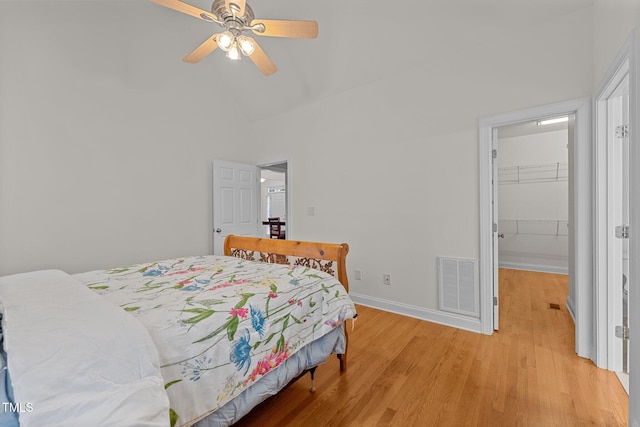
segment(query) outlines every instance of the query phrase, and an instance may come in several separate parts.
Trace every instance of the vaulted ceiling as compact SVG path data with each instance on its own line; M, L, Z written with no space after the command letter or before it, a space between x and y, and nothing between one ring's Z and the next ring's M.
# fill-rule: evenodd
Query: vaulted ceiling
M592 0L433 0L429 1L397 0L387 2L366 0L331 0L317 1L255 0L249 2L257 17L268 19L302 19L319 21L319 35L316 40L255 37L280 70L270 77L263 77L249 60L232 63L218 50L197 65L185 65L198 68L193 73L211 75L210 88L202 88L205 92L214 88L216 97L237 103L248 120L255 121L312 103L319 99L387 78L391 78L406 69L440 61L464 51L473 51L474 46L500 40L516 29L540 24L551 17L574 13L592 5ZM165 61L178 61L213 33L218 32L220 27L147 2L136 9L142 26L160 40L172 39L162 51ZM210 9L210 0L189 0L191 4L206 10Z
M55 34L45 28L32 37L39 42L10 39L4 43L25 43L30 55L40 55L44 67L47 55L65 55L79 67L94 67L106 76L112 71L137 76L137 86L171 85L209 100L211 104L226 105L243 119L253 123L363 86L374 85L377 81L399 79L410 69L429 69L430 64L447 64L447 58L472 55L478 46L503 43L514 32L529 27L539 30L549 21L593 6L593 0L399 0L389 1L353 0L293 1L285 0L249 0L257 18L316 20L319 24L318 39L288 39L269 37L255 37L278 68L278 73L264 77L248 59L233 63L217 50L197 64L184 64L181 59L211 35L220 31L220 27L144 0L113 1L107 0L0 0L0 4L12 3L19 12L21 4L40 4L43 16L32 17L56 28ZM211 0L185 0L191 4L205 10L211 9Z

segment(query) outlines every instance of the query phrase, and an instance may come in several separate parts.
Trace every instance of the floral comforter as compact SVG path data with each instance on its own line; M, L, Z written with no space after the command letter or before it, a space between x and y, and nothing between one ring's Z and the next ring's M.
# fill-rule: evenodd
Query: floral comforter
M102 270L74 275L91 289L101 294L140 320L147 328L159 352L161 369L170 403L171 425L190 425L212 412L240 393L308 343L324 335L355 315L355 309L343 286L333 276L307 267L264 263L223 256L201 256L175 259L111 270Z

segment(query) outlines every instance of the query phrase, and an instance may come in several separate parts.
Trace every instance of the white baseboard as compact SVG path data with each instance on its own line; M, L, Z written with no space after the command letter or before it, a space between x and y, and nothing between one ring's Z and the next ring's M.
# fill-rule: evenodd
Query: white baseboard
M354 303L398 314L456 328L478 333L482 333L482 327L480 319L458 315L441 311L428 309L363 295L350 293L350 296Z
M615 373L626 392L628 396L629 394L629 374L626 373L616 372Z
M545 265L529 264L509 262L505 262L499 261L499 268L503 268L519 270L533 271L549 273L556 274L568 274L568 268L566 267L555 266Z

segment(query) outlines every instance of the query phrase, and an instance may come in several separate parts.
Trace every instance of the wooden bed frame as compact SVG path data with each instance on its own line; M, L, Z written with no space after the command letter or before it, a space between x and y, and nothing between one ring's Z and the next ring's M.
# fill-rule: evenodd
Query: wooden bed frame
M235 256L243 259L274 263L306 266L320 270L337 277L348 293L348 281L346 267L346 256L350 248L347 243L337 244L261 238L228 235L225 240L223 253L227 256ZM345 372L347 368L347 359L348 337L346 325L344 329L346 341L345 353L336 355L340 361L340 371Z

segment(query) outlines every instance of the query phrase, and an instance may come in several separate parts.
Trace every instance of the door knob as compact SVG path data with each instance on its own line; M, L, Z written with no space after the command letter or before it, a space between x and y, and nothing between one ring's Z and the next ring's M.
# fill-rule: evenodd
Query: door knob
M219 228L218 227L215 231L217 232L215 233L220 233L223 231Z
M503 238L503 240L505 236L504 233L502 233L498 234L499 239L500 238Z

